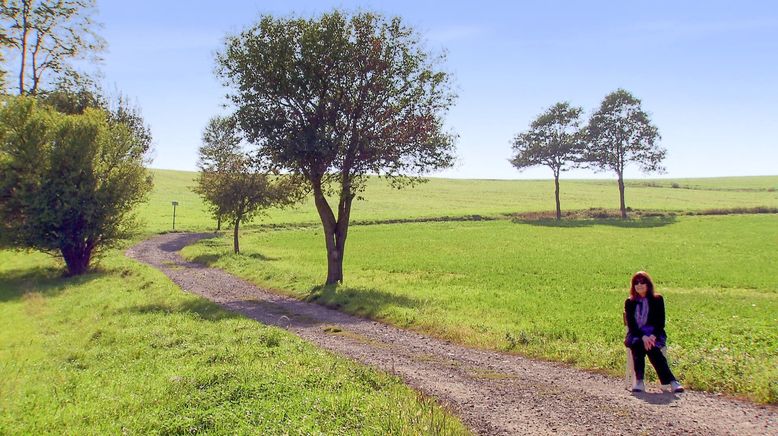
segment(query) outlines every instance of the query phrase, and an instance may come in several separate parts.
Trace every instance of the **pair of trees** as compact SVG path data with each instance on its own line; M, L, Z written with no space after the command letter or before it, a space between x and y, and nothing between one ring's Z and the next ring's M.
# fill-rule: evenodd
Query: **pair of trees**
M343 281L343 260L353 202L363 190L368 174L387 176L398 188L417 181L424 173L453 164L454 136L443 129L443 117L455 99L448 74L438 68L443 59L427 52L421 44L419 35L398 17L387 19L380 15L368 12L349 15L336 11L315 19L262 17L258 24L229 39L217 58L219 75L232 90L230 97L236 108L235 119L246 140L256 146L255 158L268 170L282 171L302 179L312 193L323 228L328 266L326 285Z
M625 90L618 89L605 97L599 108L591 117L587 126L581 127L582 108L572 106L566 102L557 103L536 118L530 125L530 129L517 135L513 142L514 155L511 162L518 169L539 165L547 166L553 170L555 184L556 220L562 219L559 195L559 173L571 168L583 166L601 170L613 170L617 175L620 198L621 219L627 219L624 191L624 170L629 163L637 163L644 172L663 171L661 164L667 151L658 144L660 137L657 127L652 124L648 115L641 107L641 101Z

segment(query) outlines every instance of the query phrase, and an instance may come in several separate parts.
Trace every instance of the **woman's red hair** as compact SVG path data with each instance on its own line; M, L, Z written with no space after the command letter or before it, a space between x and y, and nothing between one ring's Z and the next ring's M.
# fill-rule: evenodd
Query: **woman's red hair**
M648 273L644 271L637 271L633 276L630 283L630 299L635 300L639 296L635 289L635 283L638 278L644 278L647 282L647 287L648 287L646 295L648 297L652 297L657 298L661 294L656 293L654 288L654 284L652 279Z

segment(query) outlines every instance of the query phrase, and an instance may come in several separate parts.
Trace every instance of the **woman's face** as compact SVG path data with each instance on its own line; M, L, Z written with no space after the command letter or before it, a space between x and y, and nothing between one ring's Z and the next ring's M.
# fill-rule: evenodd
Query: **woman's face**
M635 290L638 294L639 296L644 297L646 296L648 288L647 281L647 279L643 277L638 277L635 281Z

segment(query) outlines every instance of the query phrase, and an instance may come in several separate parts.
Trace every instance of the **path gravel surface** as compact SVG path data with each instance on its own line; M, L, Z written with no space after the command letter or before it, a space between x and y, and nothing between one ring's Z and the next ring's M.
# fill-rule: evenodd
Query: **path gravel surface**
M661 393L657 386L649 386L649 392L638 394L628 393L621 379L575 369L568 366L500 353L469 348L276 294L258 287L221 270L185 261L178 253L180 249L212 234L171 233L158 236L140 243L127 251L128 256L160 269L185 291L205 297L228 309L267 324L278 325L321 347L338 354L400 376L407 384L434 398L458 416L478 435L529 434L534 435L625 434L778 435L778 407L757 405L707 393L688 391L682 394Z

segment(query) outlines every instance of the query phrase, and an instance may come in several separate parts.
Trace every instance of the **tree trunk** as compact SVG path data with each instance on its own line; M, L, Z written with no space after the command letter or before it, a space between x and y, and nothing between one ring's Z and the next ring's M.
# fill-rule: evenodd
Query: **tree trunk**
M234 253L239 254L239 230L240 220L239 218L235 220L234 225L234 233L233 237L234 249Z
M623 178L623 174L619 173L618 176L618 182L620 197L620 201L621 219L627 219L627 217L624 192L625 188Z
M81 245L80 243L78 246L61 248L61 252L65 261L68 271L68 276L74 276L83 274L88 271L91 258L92 248L87 244Z
M559 173L555 172L555 189L556 211L556 219L557 221L561 220L561 213L560 198L559 177Z
M222 221L221 216L220 214L217 218L217 226L216 230L217 232L221 230L221 223Z
M28 17L30 12L29 10L30 6L27 2L23 2L22 11L22 27L20 62L19 85L19 95L24 95L24 79L26 66L27 46L27 41L29 32L28 25Z
M336 221L335 216L323 192L320 181L313 180L312 182L316 207L322 222L326 248L328 269L325 285L331 285L343 282L343 257L348 228L351 202L349 198L341 199L339 206L339 214Z

